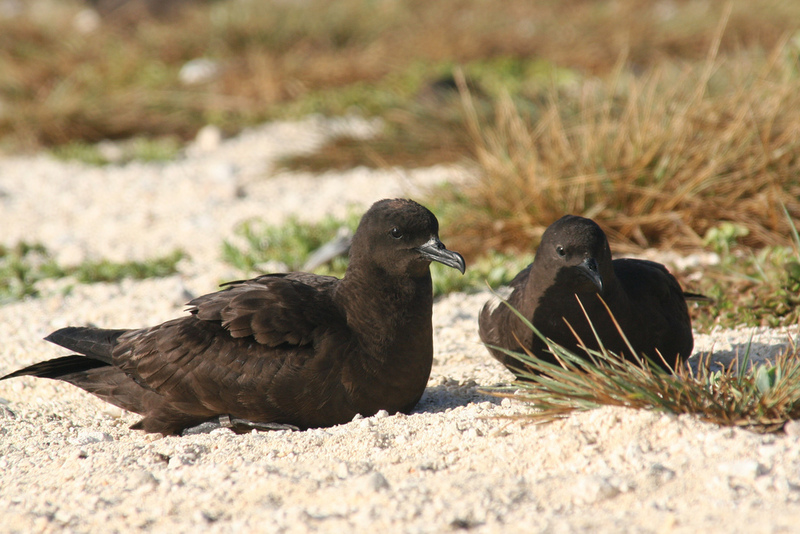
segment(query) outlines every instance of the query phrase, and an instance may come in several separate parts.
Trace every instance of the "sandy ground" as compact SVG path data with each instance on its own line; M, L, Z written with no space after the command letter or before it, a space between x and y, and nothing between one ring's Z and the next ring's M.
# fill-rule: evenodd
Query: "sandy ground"
M412 416L381 414L328 429L236 435L227 430L180 438L149 435L127 429L138 417L105 404L72 386L42 379L17 379L0 382L0 532L439 532L466 529L478 532L800 532L800 427L791 424L788 434L764 435L702 423L691 417L605 408L539 427L503 417L524 414L528 407L484 394L479 387L505 384L512 376L490 358L477 337L477 313L488 294L452 294L434 304L435 361L427 392ZM386 197L414 195L423 186L464 177L458 169L375 171L363 169L320 176L273 173L275 157L310 149L342 127L367 134L370 126L359 121L310 119L304 122L268 124L231 140L192 147L185 158L169 164L95 168L56 162L44 156L0 159L0 238L5 245L22 240L43 242L66 264L86 258L144 259L182 247L192 257L180 263L180 275L155 280L76 286L64 294L69 282L44 284L42 297L0 306L0 374L65 352L41 340L50 331L69 324L93 324L111 328L147 326L181 314L187 297L214 290L218 282L242 275L219 262L221 239L230 238L237 222L256 215L274 223L292 214L311 219ZM793 332L747 329L696 336L696 351L710 351L723 360L742 348L753 334L755 353L763 358L775 353Z

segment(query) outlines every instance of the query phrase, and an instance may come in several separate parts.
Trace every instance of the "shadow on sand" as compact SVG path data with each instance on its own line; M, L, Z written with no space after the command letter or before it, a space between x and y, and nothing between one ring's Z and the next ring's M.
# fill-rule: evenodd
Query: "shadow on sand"
M471 403L477 403L489 402L496 405L501 404L502 398L490 394L484 391L484 387L478 385L471 380L462 383L452 380L442 384L428 387L414 410L414 413L438 413L455 408L465 406Z
M688 364L691 368L693 372L697 372L698 366L700 362L708 366L710 370L715 371L737 365L738 361L744 362L746 354L749 368L772 361L786 350L789 345L788 343L769 344L754 342L752 343L744 343L734 344L730 350L715 351L709 356L705 353L698 353L694 355L689 359Z

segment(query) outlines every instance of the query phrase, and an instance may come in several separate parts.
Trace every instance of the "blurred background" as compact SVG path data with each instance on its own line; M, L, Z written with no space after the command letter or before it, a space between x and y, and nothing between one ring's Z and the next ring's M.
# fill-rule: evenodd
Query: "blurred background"
M474 261L489 255L531 253L545 227L566 212L595 218L607 232L615 251L637 253L653 248L688 253L706 250L720 255L720 275L694 284L694 290L752 298L769 277L771 294L780 292L780 311L769 309L769 324L793 320L800 273L795 227L800 211L800 1L635 0L491 1L483 0L0 0L0 154L22 154L45 150L57 157L98 165L180 158L184 146L210 125L224 137L269 120L351 115L380 121L378 135L334 138L315 153L284 159L282 169L321 171L356 167L424 167L440 164L462 164L471 179L435 189L425 201L440 216L448 245ZM699 277L689 269L680 274L684 283Z

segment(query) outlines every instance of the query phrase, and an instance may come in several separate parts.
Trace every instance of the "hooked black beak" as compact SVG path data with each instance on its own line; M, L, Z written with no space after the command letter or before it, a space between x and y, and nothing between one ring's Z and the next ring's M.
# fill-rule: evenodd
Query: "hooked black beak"
M600 293L603 289L603 281L599 271L597 261L593 258L590 257L585 259L582 263L577 266L577 268L581 274L587 277L597 288Z
M465 269L465 260L459 253L448 250L442 242L437 238L433 237L429 241L415 248L422 256L429 260L438 262L458 270L464 275Z

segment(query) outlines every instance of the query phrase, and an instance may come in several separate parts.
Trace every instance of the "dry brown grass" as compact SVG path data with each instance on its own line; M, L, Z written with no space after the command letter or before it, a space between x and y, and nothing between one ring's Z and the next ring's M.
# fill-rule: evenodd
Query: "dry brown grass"
M750 231L739 243L753 247L790 243L790 225L781 208L782 203L795 220L800 216L800 83L796 46L781 42L769 55L750 53L717 58L715 46L707 61L679 68L666 64L637 77L620 70L614 78L554 92L532 120L508 99L501 100L490 123L481 123L477 113L470 113L468 123L476 146L475 156L482 172L476 182L444 201L463 206L463 211L450 207L452 232L448 238L455 248L474 254L484 250L532 250L545 227L565 213L581 214L599 221L618 251L640 247L697 248L703 245L703 235L721 221L732 221Z
M282 114L287 106L299 112L339 112L352 102L342 103L327 92L356 83L374 83L414 65L461 64L480 59L503 57L540 59L587 74L606 74L624 52L635 70L645 71L667 59L692 61L702 57L713 39L713 30L725 4L720 1L651 2L640 0L571 0L559 2L506 1L501 4L476 0L374 2L365 0L275 2L266 7L260 2L210 2L186 8L177 16L162 20L142 19L131 25L106 22L90 33L80 33L73 22L84 4L75 0L29 0L21 15L0 19L0 138L17 148L143 135L176 135L187 139L206 123L216 123L231 131ZM736 0L721 47L725 53L755 47L772 47L787 32L796 30L800 7L796 2ZM179 83L177 73L186 61L202 56L222 62L220 77L201 86L185 87ZM401 99L413 93L413 88L399 90ZM289 105L310 98L315 102L307 105Z

